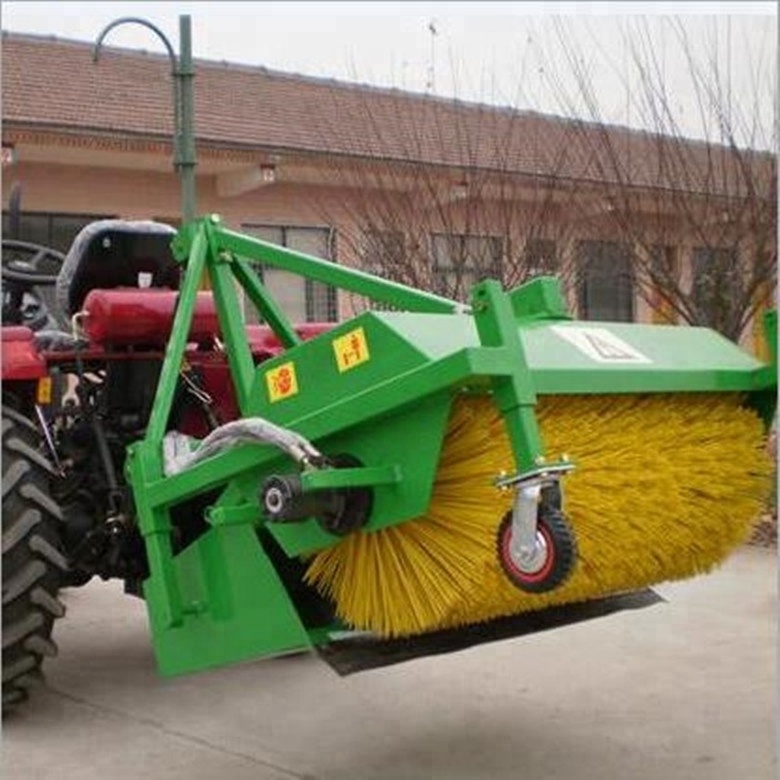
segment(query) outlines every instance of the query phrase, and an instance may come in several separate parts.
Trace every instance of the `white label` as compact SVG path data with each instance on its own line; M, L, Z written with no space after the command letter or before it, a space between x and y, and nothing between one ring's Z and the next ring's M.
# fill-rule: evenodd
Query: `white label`
M605 328L570 326L572 327L552 326L552 330L559 336L568 341L588 357L599 363L624 363L628 364L645 363L652 363L651 359Z

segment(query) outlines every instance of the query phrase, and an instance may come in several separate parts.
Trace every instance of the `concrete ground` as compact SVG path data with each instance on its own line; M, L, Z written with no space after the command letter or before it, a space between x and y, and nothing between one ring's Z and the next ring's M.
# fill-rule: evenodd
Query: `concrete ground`
M98 582L65 595L70 614L57 626L61 655L48 664L48 683L26 707L3 724L2 776L6 780L179 779L194 780L336 780L769 780L776 775L775 744L777 581L775 551L745 547L716 574L658 588L668 603L547 632L341 679L318 659L305 655L251 663L172 680L160 679L155 671L142 602L122 596L118 585Z

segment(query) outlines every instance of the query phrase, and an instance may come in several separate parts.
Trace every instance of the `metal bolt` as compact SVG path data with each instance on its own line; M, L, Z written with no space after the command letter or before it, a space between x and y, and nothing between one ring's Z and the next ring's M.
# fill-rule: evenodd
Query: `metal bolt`
M266 509L271 513L276 513L280 511L284 505L284 496L279 488L273 487L267 491L264 500Z

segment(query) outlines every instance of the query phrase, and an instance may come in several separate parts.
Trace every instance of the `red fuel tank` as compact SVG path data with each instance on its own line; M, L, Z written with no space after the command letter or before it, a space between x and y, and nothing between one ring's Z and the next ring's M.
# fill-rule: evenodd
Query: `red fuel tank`
M121 289L92 290L85 299L82 308L86 313L82 325L86 335L92 343L120 346L136 345L143 346L164 346L170 335L178 293L170 290L127 288ZM198 292L189 340L196 343L210 342L219 330L216 311L211 292Z

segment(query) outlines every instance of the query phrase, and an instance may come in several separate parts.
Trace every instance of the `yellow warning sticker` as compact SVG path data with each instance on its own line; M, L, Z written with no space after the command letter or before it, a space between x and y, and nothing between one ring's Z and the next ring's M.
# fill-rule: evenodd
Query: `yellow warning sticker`
M362 327L349 332L342 336L335 339L333 344L338 370L342 373L370 360L370 355L367 341Z
M42 377L38 379L36 395L36 401L38 405L47 405L52 403L52 379L49 377Z
M299 391L294 362L288 362L268 371L265 376L267 385L270 402L273 403L290 397L296 395Z

